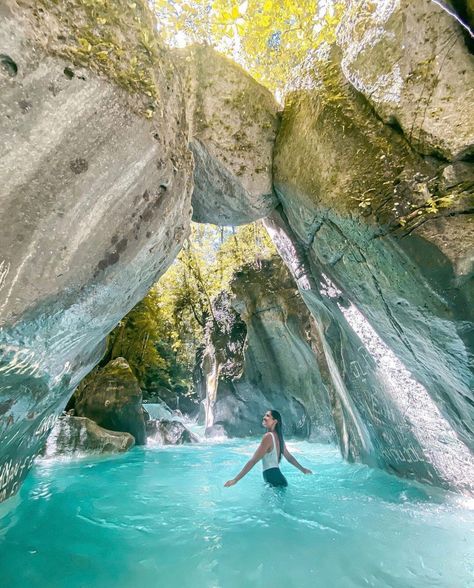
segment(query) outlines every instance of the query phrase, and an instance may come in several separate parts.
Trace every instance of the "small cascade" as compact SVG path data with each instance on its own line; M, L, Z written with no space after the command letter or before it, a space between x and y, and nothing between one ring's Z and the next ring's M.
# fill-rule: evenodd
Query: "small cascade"
M148 444L161 446L168 445L178 445L186 443L197 443L201 441L200 437L188 428L191 423L183 417L179 411L171 411L167 405L163 403L150 403L144 404L144 408L149 417L146 421L146 428Z

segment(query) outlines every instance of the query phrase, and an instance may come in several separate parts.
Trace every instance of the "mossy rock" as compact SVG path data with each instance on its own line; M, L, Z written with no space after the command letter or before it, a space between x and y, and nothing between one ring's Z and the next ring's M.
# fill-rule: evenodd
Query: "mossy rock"
M157 74L161 64L164 50L157 36L154 16L146 0L63 0L39 0L33 3L28 0L25 5L31 10L36 37L49 53L64 58L77 67L86 68L106 77L139 98L138 111L149 119L157 108L160 98L157 80ZM69 75L74 75L73 69L69 68Z
M122 358L118 358L108 363L103 369L98 370L88 378L86 382L80 386L68 404L67 409L74 408L75 416L86 417L92 420L105 429L120 432L127 432L134 436L137 445L146 444L146 438L144 416L142 405L142 393L137 380L133 374L126 360Z

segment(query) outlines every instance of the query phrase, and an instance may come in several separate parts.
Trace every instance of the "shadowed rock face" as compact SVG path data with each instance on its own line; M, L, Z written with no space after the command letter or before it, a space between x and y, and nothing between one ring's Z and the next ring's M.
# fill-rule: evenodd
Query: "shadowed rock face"
M321 377L311 342L311 316L303 302L288 271L278 257L262 263L261 267L247 267L237 274L231 285L233 296L232 300L223 294L216 302L216 323L210 327L207 355L212 355L212 361L202 361L204 371L211 365L217 381L217 388L208 387L206 400L207 426L223 426L227 434L234 436L259 435L263 430L261 422L264 413L270 409L279 410L283 417L285 433L292 436L310 437L314 440L325 442L336 439L326 386Z

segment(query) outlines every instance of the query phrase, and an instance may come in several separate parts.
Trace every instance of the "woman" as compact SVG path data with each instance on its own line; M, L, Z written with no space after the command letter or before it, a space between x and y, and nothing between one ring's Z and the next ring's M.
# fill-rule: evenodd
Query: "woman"
M287 481L279 469L279 464L282 453L290 463L305 474L312 474L312 471L300 465L296 459L289 452L284 442L282 430L282 421L280 413L275 410L268 410L263 417L262 425L267 429L267 433L263 437L260 445L253 456L236 477L226 482L224 486L229 487L234 485L250 471L258 461L262 460L264 481L273 486L288 486Z

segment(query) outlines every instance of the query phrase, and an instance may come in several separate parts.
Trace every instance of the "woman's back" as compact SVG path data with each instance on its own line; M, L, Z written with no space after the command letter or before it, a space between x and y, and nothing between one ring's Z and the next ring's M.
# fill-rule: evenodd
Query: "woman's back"
M272 450L264 455L262 459L262 465L263 471L273 468L278 468L279 466L277 443L278 442L273 433L268 433L271 435L272 443Z

